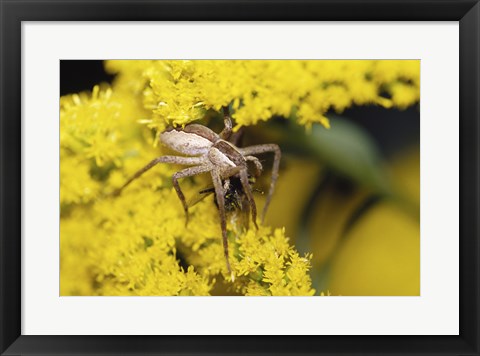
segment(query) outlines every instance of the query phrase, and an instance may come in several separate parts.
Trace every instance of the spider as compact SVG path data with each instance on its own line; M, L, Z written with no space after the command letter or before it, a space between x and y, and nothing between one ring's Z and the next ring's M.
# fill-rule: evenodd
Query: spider
M183 129L174 128L168 129L159 136L162 144L185 156L175 156L169 155L157 157L138 171L121 187L115 192L116 196L133 181L159 163L166 163L190 166L177 172L172 176L173 186L184 208L187 226L189 217L187 202L178 182L178 179L197 175L209 172L211 176L219 212L224 252L227 269L231 276L232 280L234 279L229 260L226 224L225 197L230 190L230 178L239 179L250 208L252 218L254 225L258 230L257 219L257 211L249 179L247 162L253 162L256 171L254 175L259 176L263 169L262 165L255 155L263 153L274 153L274 158L270 186L261 217L262 224L271 200L277 179L281 154L279 146L275 144L262 144L240 148L228 141L232 134L232 123L228 108L223 107L224 119L224 129L218 134L207 127L199 124L188 124Z

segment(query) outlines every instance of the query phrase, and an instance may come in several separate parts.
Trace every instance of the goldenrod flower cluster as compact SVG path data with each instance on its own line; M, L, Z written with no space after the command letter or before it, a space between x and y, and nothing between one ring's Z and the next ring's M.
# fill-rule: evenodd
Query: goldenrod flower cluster
M325 114L330 109L340 111L352 105L375 104L403 108L418 101L419 71L417 61L108 61L107 69L118 74L113 86L95 86L91 92L64 96L60 102L61 295L200 295L223 294L262 295L314 295L309 274L311 255L300 256L282 230L265 226L246 229L239 223L235 211L228 216L229 251L232 269L236 278L233 283L227 270L223 251L218 211L211 196L191 208L190 222L186 227L182 206L172 186L171 175L181 167L163 164L157 166L132 184L117 198L111 194L136 171L154 158L164 154L165 147L155 147L160 133L169 125L183 125L204 117L208 110L217 111L223 106L230 105L237 126L250 125L277 116L295 119L307 127L316 122L329 126ZM196 195L209 182L204 176L180 182L187 197Z
M153 114L145 122L160 132L168 125L184 125L194 120L201 119L208 109L218 110L223 106L232 105L237 128L243 125L253 125L260 121L265 121L273 116L294 117L302 124L308 127L317 121L328 128L329 122L324 113L332 109L339 112L353 105L377 104L386 107L406 108L419 100L419 86L420 80L419 61L413 60L390 61L360 60L335 60L313 61L283 60L205 60L189 61L167 60L163 61L113 61L107 62L107 69L114 73L120 73L117 85L127 90L139 92L143 89L144 104Z

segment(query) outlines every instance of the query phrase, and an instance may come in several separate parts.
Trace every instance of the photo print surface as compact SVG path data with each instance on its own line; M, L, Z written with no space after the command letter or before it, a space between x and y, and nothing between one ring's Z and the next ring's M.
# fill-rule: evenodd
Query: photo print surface
M60 136L60 292L62 296L379 296L420 295L420 60L366 60L141 60L61 61Z

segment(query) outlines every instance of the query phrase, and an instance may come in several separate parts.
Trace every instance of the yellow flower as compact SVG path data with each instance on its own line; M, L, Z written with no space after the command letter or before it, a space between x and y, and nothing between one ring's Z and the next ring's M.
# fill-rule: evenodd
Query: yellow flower
M310 263L311 255L301 257L289 242L284 229L277 229L272 232L269 227L261 227L258 231L251 229L237 237L235 241L238 245L238 257L232 265L237 276L239 276L236 288L246 295L312 295L316 292L311 287L311 280L308 274ZM247 283L242 283L245 278L249 279Z
M223 106L232 104L233 116L238 126L253 125L261 121L265 121L274 116L293 117L301 124L309 127L314 123L320 123L326 127L330 126L324 114L331 109L340 112L354 104L359 105L381 105L387 107L395 106L402 109L419 101L419 61L388 61L363 60L329 61L267 60L214 60L178 61L134 61L130 67L126 61L107 61L107 68L112 72L118 72L121 88L130 88L134 95L143 87L144 106L152 115L146 122L149 127L161 132L169 125L181 126L202 118L207 110L219 110Z
M73 157L65 155L61 155L63 159L60 166L60 199L61 203L72 204L87 203L96 197L100 189L99 182L95 181L90 175L90 166L87 160L82 160L75 156Z
M268 227L262 227L259 231L243 229L235 224L234 214L229 225L231 260L237 279L233 284L227 271L223 251L218 211L212 199L205 199L192 208L189 227L185 227L185 218L182 206L171 184L171 177L176 167L161 164L133 184L117 198L110 194L137 170L154 157L163 154L152 147L150 138L137 118L144 113L136 101L109 88L103 89L96 87L91 92L61 98L61 295L210 295L214 287L223 281L231 291L248 294L283 295L312 295L313 291L308 275L309 257L299 258L281 230L272 233ZM182 182L182 188L189 197L197 192L203 184L200 178ZM256 268L246 272L242 267L253 261ZM95 146L96 138L101 141Z

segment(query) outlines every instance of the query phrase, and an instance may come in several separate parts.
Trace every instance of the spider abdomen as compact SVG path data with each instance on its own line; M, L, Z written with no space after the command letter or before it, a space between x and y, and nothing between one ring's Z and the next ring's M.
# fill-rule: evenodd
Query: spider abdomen
M211 141L194 133L188 133L183 131L171 130L162 133L160 137L160 141L168 147L178 152L186 155L195 156L205 155L209 150L213 144Z

